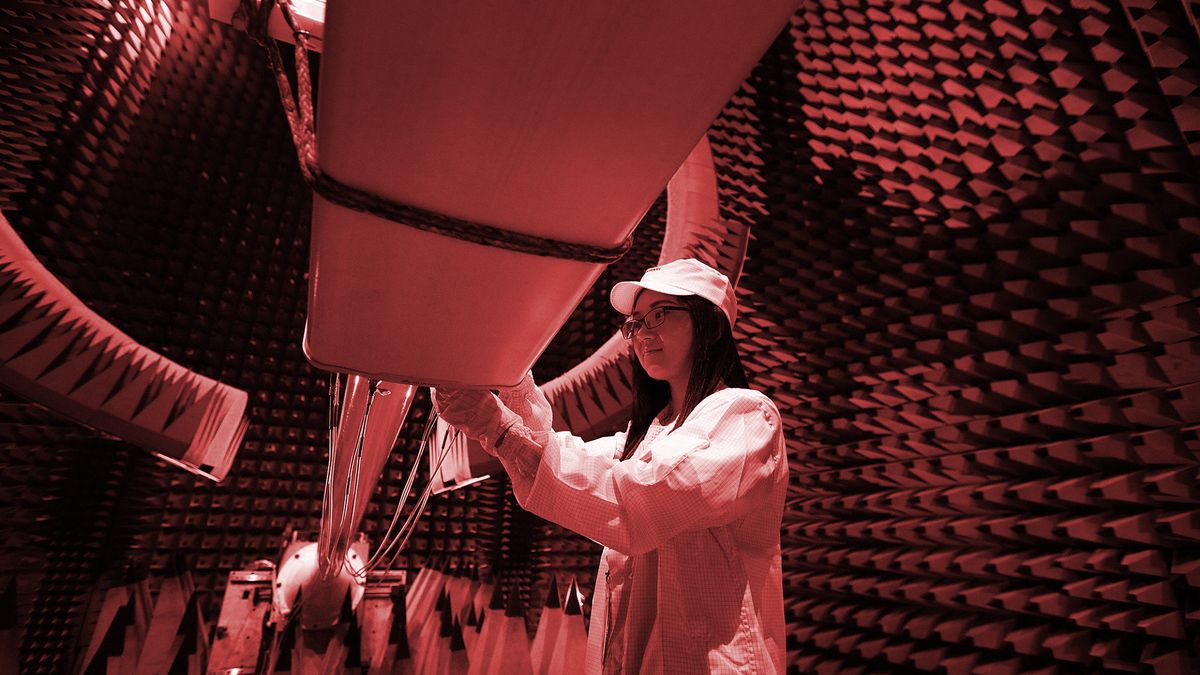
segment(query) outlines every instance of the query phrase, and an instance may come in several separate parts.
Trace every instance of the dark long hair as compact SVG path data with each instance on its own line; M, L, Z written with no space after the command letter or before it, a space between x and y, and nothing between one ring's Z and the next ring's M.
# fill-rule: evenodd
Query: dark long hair
M722 383L729 387L746 388L748 384L729 324L720 308L700 296L678 296L680 303L687 308L693 324L693 348L691 368L687 389L678 414L679 424L683 422L696 406ZM652 379L633 355L633 407L630 425L621 459L627 459L642 440L655 416L671 401L668 382Z

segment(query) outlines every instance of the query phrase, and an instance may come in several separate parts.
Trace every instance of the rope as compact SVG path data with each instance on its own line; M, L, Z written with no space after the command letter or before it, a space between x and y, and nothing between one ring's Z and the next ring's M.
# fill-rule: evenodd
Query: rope
M322 170L318 161L308 57L307 33L298 26L289 0L241 0L233 24L246 32L267 51L298 157L303 179L318 195L335 204L413 228L482 245L535 255L594 263L611 263L621 258L632 246L632 234L616 247L599 247L516 232L455 217L388 199L345 184ZM293 97L292 89L276 42L267 35L268 20L276 4L295 37L297 81L297 96Z

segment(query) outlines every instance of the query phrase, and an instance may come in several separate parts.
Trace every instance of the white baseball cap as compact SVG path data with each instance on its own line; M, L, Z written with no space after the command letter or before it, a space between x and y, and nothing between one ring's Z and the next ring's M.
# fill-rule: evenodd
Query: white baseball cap
M732 327L737 317L737 305L733 287L727 276L698 260L691 258L686 258L648 269L639 281L625 281L615 284L610 292L610 302L617 311L625 315L631 315L638 292L644 289L677 296L692 295L704 298L721 309Z

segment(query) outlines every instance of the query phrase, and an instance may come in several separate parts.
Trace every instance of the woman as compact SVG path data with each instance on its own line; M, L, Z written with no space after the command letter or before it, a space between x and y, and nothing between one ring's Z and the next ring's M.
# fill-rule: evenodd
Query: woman
M484 390L435 391L435 404L441 417L498 456L510 475L517 500L525 509L605 545L592 604L586 672L783 673L785 644L779 535L788 471L778 410L767 396L748 388L731 332L738 307L728 278L699 261L687 258L648 270L638 282L620 282L611 291L612 306L629 317L621 329L634 354L634 406L628 431L586 443L567 432L552 432L550 406L530 377L498 397Z

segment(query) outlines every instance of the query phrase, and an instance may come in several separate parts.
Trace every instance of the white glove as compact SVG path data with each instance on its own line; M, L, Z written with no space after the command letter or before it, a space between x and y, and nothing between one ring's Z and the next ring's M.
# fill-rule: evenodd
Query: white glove
M500 402L522 418L525 426L532 431L551 431L553 422L553 410L541 389L536 385L531 371L526 373L522 380L515 386L501 389L499 395Z
M522 418L506 406L491 391L475 389L443 389L433 389L433 400L435 411L447 423L481 444L485 450L495 454L495 447L511 428L522 423Z
M506 469L511 473L518 472L527 480L531 480L537 471L543 449L521 417L504 405L495 395L485 390L436 390L432 391L435 410L444 421L480 443L484 450L506 462ZM549 404L541 396L545 410L538 414L549 420ZM535 402L534 407L541 409L542 405Z

